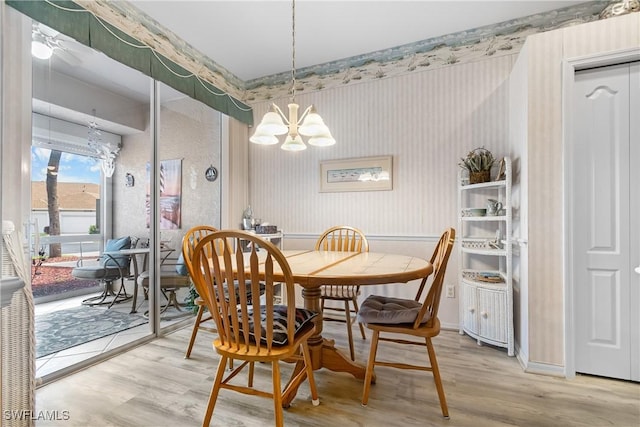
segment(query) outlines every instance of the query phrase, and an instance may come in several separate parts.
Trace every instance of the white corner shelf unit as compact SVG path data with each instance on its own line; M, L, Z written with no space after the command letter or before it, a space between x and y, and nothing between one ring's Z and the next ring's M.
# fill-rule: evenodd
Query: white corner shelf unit
M476 339L478 344L485 343L506 348L509 356L514 356L512 253L512 204L511 200L512 170L511 158L504 157L504 179L469 185L465 172L460 171L458 183L458 221L460 304L460 335L466 334ZM472 209L486 208L489 198L502 203L502 209L495 215L485 215Z

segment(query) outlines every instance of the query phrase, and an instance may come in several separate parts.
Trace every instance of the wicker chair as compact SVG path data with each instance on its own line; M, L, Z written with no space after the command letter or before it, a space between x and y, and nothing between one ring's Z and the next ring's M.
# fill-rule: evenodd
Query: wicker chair
M437 316L447 263L452 249L455 237L455 232L454 228L448 228L442 235L430 260L434 268L433 273L423 279L414 300L371 295L364 300L357 319L373 331L369 358L365 377L362 404L367 406L371 382L375 366L383 366L404 369L412 369L432 372L438 395L443 416L449 418L446 400L433 345L431 339L440 333L440 323ZM386 341L404 345L426 345L431 366L422 366L403 363L376 360L376 354L379 341ZM422 338L421 342L394 338L380 337L382 332L386 333L406 335ZM419 302L428 277L433 277L430 288L423 302Z
M357 299L360 294L360 287L352 285L323 285L321 288L321 309L323 313L328 310L345 314L344 318L332 317L324 317L324 321L336 321L345 322L347 326L348 337L351 359L355 361L355 355L352 332L352 322L358 311L358 304ZM359 229L348 226L334 226L325 231L318 239L315 246L315 250L332 251L368 252L369 248L367 240L364 234ZM326 300L341 301L344 303L344 308L325 306ZM359 324L360 331L363 339L366 339L366 337L363 325ZM353 304L353 309L350 308L349 303Z

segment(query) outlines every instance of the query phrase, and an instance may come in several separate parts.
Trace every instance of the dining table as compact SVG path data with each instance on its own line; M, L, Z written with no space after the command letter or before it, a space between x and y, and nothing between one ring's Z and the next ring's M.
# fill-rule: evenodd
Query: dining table
M315 319L315 333L308 341L314 371L323 368L338 372L347 372L359 379L365 379L366 365L354 361L335 346L335 342L322 336L323 322L320 298L322 285L359 285L400 284L423 279L432 273L433 267L429 260L409 255L371 252L347 252L304 250L283 250L283 254L286 258L292 272L294 282L301 287L305 308L318 313ZM298 390L291 390L290 394L283 397L283 405L288 406ZM281 271L274 265L274 280L283 279ZM291 378L303 365L298 363Z

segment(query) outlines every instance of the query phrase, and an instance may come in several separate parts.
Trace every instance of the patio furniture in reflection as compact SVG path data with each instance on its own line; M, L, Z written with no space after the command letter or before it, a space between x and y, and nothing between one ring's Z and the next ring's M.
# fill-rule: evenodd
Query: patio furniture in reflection
M139 239L127 236L120 238L108 240L104 251L94 263L86 263L87 259L78 259L78 266L73 269L71 273L73 277L80 279L91 279L95 280L103 285L103 290L101 294L97 296L88 298L82 301L82 305L104 305L108 304L109 309L114 304L128 300L132 297L126 293L124 282L130 275L130 266L131 256L119 253L120 250L133 248ZM116 292L114 288L114 283L120 281L120 286Z

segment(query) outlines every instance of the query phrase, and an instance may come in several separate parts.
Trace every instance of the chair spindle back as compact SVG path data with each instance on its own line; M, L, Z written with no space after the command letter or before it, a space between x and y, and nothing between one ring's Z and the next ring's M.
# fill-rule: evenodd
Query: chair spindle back
M414 323L414 328L419 328L420 322L428 312L429 320L427 324L430 328L437 317L443 284L449 257L455 240L455 229L449 227L442 235L432 255L430 261L433 266L433 273L423 279L416 295L415 300L420 301L421 295L425 287L425 285L429 277L433 277L429 290L426 296L421 309Z
M335 226L328 229L321 235L317 241L314 250L349 252L367 252L369 248L368 242L363 232L356 228L348 226Z
M215 321L221 344L238 351L270 353L274 345L274 333L280 332L274 319L274 299L276 286L282 283L286 288L287 303L286 312L286 334L287 342L293 342L295 330L295 302L293 277L287 261L278 248L271 243L257 236L242 231L226 230L213 233L202 238L194 249L193 256L194 283L206 290L202 295ZM250 241L250 251L245 253L240 250L242 241ZM261 284L265 289L265 303L260 303ZM259 271L264 264L264 273Z

